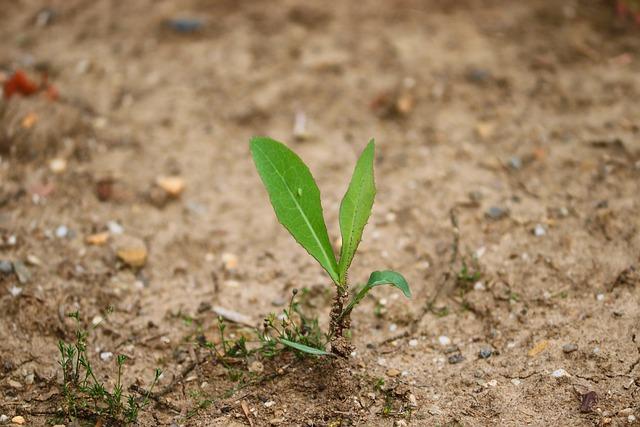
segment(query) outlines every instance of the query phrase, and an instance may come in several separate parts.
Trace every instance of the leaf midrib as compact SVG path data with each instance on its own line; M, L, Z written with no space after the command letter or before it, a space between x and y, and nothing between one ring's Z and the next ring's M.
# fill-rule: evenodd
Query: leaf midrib
M289 193L299 211L303 214L301 215L309 229L311 230L311 233L325 258L325 260L329 266L333 267L331 260L325 250L324 246L321 242L316 233L313 227L309 221L305 212L294 195L286 180L282 174L281 174L276 166L265 151L260 148L258 144L254 146L264 155L266 159L273 168L273 169L284 184L285 187ZM337 274L334 271L332 275L330 272L331 277L332 276ZM335 281L335 276L331 279Z

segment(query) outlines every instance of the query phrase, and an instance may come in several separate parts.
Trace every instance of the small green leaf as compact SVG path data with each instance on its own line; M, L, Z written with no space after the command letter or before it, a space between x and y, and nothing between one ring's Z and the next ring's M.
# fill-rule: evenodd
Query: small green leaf
M349 187L342 200L340 208L339 219L342 238L342 247L338 267L340 284L345 285L347 272L361 240L364 228L370 216L376 192L373 167L375 150L375 143L372 139L362 153L356 164Z
M376 271L372 273L366 285L356 294L352 300L343 311L340 316L341 317L351 312L354 307L362 300L371 289L377 286L388 284L402 291L407 298L411 298L411 292L408 284L405 278L400 273L388 270L386 271Z
M319 356L332 356L333 354L320 349L318 349L311 347L295 342L280 338L279 341L283 344L289 347L293 348L302 352Z
M309 254L314 257L327 272L335 283L339 281L337 262L330 241L323 216L319 190L309 169L299 157L282 143L266 137L257 137L251 139L250 146L251 152L258 172L266 188L277 217L280 222Z
M370 277L366 286L370 289L376 286L387 284L393 286L402 291L407 298L411 298L411 292L408 284L405 278L400 274L394 271L386 270L388 271L375 271L371 273Z

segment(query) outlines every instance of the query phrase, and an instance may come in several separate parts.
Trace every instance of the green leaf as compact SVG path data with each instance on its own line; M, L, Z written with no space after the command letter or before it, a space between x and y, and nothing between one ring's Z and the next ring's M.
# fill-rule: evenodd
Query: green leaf
M408 284L405 278L400 273L388 270L386 271L374 271L371 275L366 285L356 294L352 300L343 311L340 316L341 317L351 312L354 307L362 300L371 289L377 286L388 284L402 291L407 298L411 298L411 292Z
M280 222L303 248L320 263L334 282L338 284L337 262L331 245L323 216L319 190L309 169L299 157L282 143L266 137L254 137L250 143L250 149L258 172L266 188L277 217Z
M342 247L338 267L340 284L346 285L346 275L361 240L364 228L370 216L376 192L373 167L375 150L375 143L372 139L362 153L356 164L350 184L342 200L340 208L339 219L342 238Z
M306 353L321 356L332 356L333 354L320 349L318 349L311 347L295 342L280 338L279 341L283 344L287 346Z

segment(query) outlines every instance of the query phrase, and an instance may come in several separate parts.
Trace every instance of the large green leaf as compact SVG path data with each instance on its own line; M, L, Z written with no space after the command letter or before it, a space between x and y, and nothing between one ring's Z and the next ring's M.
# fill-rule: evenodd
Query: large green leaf
M402 291L407 298L411 298L411 292L408 284L405 278L400 274L396 272L387 270L388 271L376 271L372 273L366 285L356 294L352 300L343 311L340 317L341 317L351 312L354 307L362 300L371 289L377 286L388 284Z
M250 148L258 172L266 188L277 217L280 222L303 248L320 263L336 284L339 280L336 259L328 235L323 215L319 190L308 168L300 158L282 143L266 137L254 137L250 143Z
M370 216L376 192L373 167L375 150L375 141L371 140L360 156L355 167L351 181L341 203L339 217L342 240L341 253L338 266L340 284L345 285L347 273L362 237L364 228Z
M318 349L302 344L284 339L280 338L279 341L283 344L287 346L306 353L315 355L320 356L333 356L333 354L320 349Z

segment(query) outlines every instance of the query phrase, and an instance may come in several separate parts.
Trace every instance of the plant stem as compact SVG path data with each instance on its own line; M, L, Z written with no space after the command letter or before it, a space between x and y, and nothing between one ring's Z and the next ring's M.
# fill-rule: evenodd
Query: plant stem
M344 313L344 307L348 300L348 288L346 284L342 286L337 286L337 291L332 306L330 317L330 340L332 353L342 357L348 357L353 350L353 347L344 335L344 331L350 329L350 313Z

